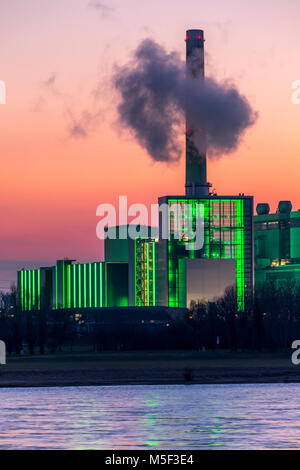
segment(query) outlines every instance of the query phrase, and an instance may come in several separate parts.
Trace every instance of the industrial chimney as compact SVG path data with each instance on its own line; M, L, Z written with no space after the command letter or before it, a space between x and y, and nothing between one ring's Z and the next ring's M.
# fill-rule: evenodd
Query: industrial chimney
M205 130L197 127L193 125L192 119L187 112L186 121L186 196L209 196L209 189L210 185L207 181L206 168L206 145ZM193 29L186 32L186 63L188 76L196 80L204 80L204 34L203 30Z

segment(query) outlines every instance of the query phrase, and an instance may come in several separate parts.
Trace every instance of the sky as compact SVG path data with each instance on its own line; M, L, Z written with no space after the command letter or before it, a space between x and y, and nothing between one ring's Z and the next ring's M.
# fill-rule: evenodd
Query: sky
M259 114L257 122L245 135L237 151L230 155L208 161L208 179L219 194L230 195L242 192L255 197L255 202L269 202L272 210L276 209L279 200L291 200L295 211L300 209L299 173L300 167L300 105L291 104L292 82L300 79L299 50L300 28L300 0L254 0L248 3L237 0L184 1L170 0L145 2L135 0L0 0L0 79L6 83L6 104L0 106L1 179L0 188L0 291L16 279L16 269L54 264L56 259L67 257L81 261L95 261L103 258L103 244L96 236L96 207L102 203L117 204L119 195L127 195L129 203L155 204L159 195L184 194L184 150L180 162L175 164L154 163L130 134L119 128L116 121L118 97L111 84L114 66L126 64L142 39L151 38L170 51L175 50L184 58L186 29L199 28L205 30L206 74L220 81L231 80ZM186 126L183 122L182 144Z

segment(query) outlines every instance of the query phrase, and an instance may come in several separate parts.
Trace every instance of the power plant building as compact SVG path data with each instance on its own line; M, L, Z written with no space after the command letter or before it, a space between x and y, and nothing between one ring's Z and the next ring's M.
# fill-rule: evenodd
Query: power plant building
M257 204L257 214L254 218L255 236L255 275L256 285L267 281L287 281L291 280L300 282L300 211L292 211L292 205L290 201L280 201L276 212L271 214L269 204Z
M251 295L253 287L253 231L252 224L253 202L252 197L240 196L203 196L198 198L185 196L167 196L159 200L160 204L167 203L170 207L170 239L160 241L160 264L165 275L165 285L161 286L158 296L161 304L166 304L173 307L182 307L189 306L188 300L191 300L191 292L198 295L192 300L212 300L216 297L223 295L226 287L236 286L237 294L238 308L243 311L246 297ZM194 241L184 237L178 239L175 234L179 223L172 215L172 204L180 204L182 208L181 214L185 213L185 206L190 206L191 220L191 225L195 225L197 216L197 208L203 207L203 246L197 250L193 248ZM212 290L204 289L206 278L210 285L216 284ZM184 234L186 220L182 217L180 223ZM187 283L187 279L193 282Z
M35 270L23 270L18 272L18 302L23 311L45 308L56 309L100 309L114 307L164 307L181 309L189 307L191 300L211 300L224 294L226 287L235 286L237 294L237 305L239 310L244 310L247 298L252 295L254 281L253 236L253 197L242 194L235 196L220 196L210 192L211 185L207 182L206 167L206 146L205 129L198 129L193 124L192 116L186 115L186 183L184 195L163 196L158 199L159 209L159 226L156 234L152 227L140 227L140 235L134 239L119 237L128 228L123 226L109 229L116 231L116 238L105 238L105 259L101 262L79 264L67 259L57 261L56 265ZM187 30L186 37L187 74L194 80L204 80L204 30Z

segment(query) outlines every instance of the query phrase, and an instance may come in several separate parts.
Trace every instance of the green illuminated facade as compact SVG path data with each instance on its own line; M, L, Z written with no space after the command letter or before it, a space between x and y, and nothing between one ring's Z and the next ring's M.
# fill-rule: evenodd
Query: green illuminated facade
M127 236L128 232L129 226L120 226L112 229L112 234L117 237L105 238L105 262L107 266L106 273L107 306L154 306L156 303L155 291L156 291L155 279L156 275L156 241L158 238L158 229L149 226L142 225L133 227L137 230L134 237Z
M169 230L170 234L168 242L164 243L160 234L161 251L160 256L160 270L164 265L168 275L167 281L162 288L165 292L165 298L161 298L161 302L168 302L169 307L186 307L186 259L235 259L235 273L238 307L240 311L244 309L246 296L251 294L253 286L252 221L253 201L251 197L240 196L236 197L203 197L199 198L187 197L167 197L159 199L159 205L168 204L170 212L169 221ZM188 224L194 231L197 219L205 221L202 228L203 246L199 249L193 249L193 241L187 236ZM180 211L173 210L173 205L181 207ZM178 238L178 232L183 235ZM191 249L186 249L188 244Z
M143 239L139 238L134 241L135 245L134 260L135 258L135 306L156 306L156 242L152 239Z
M55 309L66 309L95 308L105 306L105 294L104 290L105 282L105 267L104 263L99 262L80 264L73 264L73 260L59 260L53 270L53 281L52 285L53 293L53 303L52 307Z
M24 311L38 310L44 307L54 309L89 309L109 307L145 307L162 306L178 308L186 308L188 294L187 269L191 269L190 261L199 259L234 260L235 278L238 308L243 311L247 297L252 292L253 284L252 239L253 235L252 224L253 198L244 196L230 197L202 196L198 198L176 196L159 198L159 208L168 207L166 212L160 211L159 238L151 237L151 227L147 227L134 239L106 239L105 244L105 262L79 264L67 259L57 261L56 266L34 270L23 270L18 273L18 292L19 304ZM189 236L189 229L194 230L200 220L201 246L197 245L195 239ZM196 290L198 285L201 292L201 286L197 281L203 275L202 271L196 275ZM164 225L168 228L167 238L163 236Z
M55 266L33 270L22 270L18 272L18 301L22 311L40 310L44 306L45 308L62 309L99 308L105 306L105 264L100 262L81 264L73 264L73 260L59 260Z
M234 260L238 308L243 311L247 296L251 294L253 286L252 237L252 198L243 196L233 197L186 197L177 196L159 198L160 209L163 205L169 210L160 213L160 230L159 239L149 237L150 231L148 226L143 237L139 235L136 239L106 240L105 247L107 251L105 262L78 264L71 260L60 260L52 267L35 270L23 270L18 273L18 298L21 309L25 311L38 310L44 307L55 309L85 309L111 307L143 307L164 306L178 308L187 308L187 260L212 259ZM197 221L201 221L201 247L195 246L195 241L189 236L188 227L195 231ZM168 237L163 237L164 223L168 230Z
M34 270L23 270L18 272L18 279L19 299L20 305L22 311L31 310L39 310L41 307L41 269L36 269Z
M300 282L300 211L292 211L292 205L290 201L280 201L276 213L269 213L270 209L268 204L257 204L257 214L254 218L254 236L255 258L255 280L256 284L262 283L266 281L286 281L290 280Z

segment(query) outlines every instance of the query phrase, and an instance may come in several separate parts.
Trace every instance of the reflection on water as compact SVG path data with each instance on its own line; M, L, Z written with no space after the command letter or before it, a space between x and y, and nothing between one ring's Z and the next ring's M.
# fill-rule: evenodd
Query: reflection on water
M149 386L95 387L0 389L1 410L0 431L0 449L149 449L153 448L168 449L206 449L214 447L223 449L244 448L300 448L300 384L263 384L261 385L189 385Z

